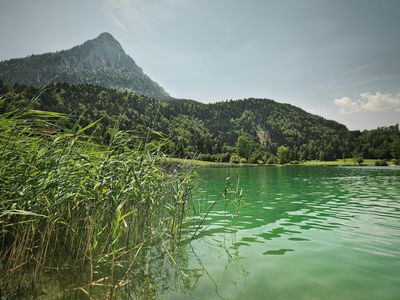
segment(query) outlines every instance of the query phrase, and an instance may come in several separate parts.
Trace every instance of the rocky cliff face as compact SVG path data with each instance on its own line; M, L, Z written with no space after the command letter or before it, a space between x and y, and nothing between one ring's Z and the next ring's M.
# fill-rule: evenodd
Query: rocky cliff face
M65 50L53 53L48 53L4 61L0 63L0 80L6 82L39 85L51 82L84 83L94 84L108 88L125 89L159 99L166 99L171 97L157 83L150 79L134 61L131 57L127 55L118 41L110 33L102 33L96 38L85 42L81 45Z

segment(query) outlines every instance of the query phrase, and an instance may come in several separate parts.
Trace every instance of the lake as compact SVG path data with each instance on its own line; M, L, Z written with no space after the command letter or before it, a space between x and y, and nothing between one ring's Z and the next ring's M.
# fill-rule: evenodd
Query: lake
M243 192L239 213L232 216L235 208L231 202L227 204L220 198L205 219L191 244L181 248L181 256L175 259L182 269L181 275L169 281L169 285L159 297L165 299L400 299L400 169L392 167L313 167L297 166L267 167L252 168L202 169L198 171L200 180L194 194L194 200L203 213L215 202L225 185L225 178L229 177L235 182L238 175ZM192 222L192 234L201 220L194 218Z

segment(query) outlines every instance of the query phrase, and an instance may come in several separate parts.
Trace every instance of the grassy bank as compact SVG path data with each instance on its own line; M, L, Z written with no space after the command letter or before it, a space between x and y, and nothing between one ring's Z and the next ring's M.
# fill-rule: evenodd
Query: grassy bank
M96 287L103 286L111 299L116 288L124 285L131 278L135 278L143 269L140 259L147 256L152 247L162 242L162 252L169 254L179 236L192 185L191 174L167 172L161 165L160 145L144 144L142 140L124 132L113 131L108 147L99 152L85 133L96 124L91 124L84 128L76 128L68 132L58 132L50 125L54 119L63 117L53 113L22 110L0 114L0 289L7 298L34 296L35 291L41 289L39 282L44 282L49 271L61 274L73 272L81 277L78 292L90 295Z
M353 161L354 160L349 158L344 160L343 159L332 161L307 161L302 163L302 165L313 166L358 166L358 164ZM375 166L376 159L364 159L364 162L360 165L363 166Z
M241 167L258 166L255 164L238 164L219 162L213 162L205 161L190 159L175 158L169 157L167 157L163 160L165 164L172 164L181 165L185 167L207 168L214 168L235 167Z
M269 166L282 166L278 164L265 165L249 164L238 164L218 162L213 162L205 161L190 159L185 159L177 158L167 157L162 160L164 164L171 165L178 165L186 167L205 168L243 167ZM315 160L311 161L307 161L294 165L315 166L375 166L377 159L365 159L363 163L359 165L353 161L355 160L349 158L344 160L343 159L332 161L323 161ZM290 163L286 165L291 165Z

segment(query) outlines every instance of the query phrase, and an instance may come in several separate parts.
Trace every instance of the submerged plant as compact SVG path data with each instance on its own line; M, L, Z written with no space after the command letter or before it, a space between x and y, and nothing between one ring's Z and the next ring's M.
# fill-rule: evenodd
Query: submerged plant
M193 213L194 215L189 223L190 224L189 229L191 236L189 243L201 236L202 232L206 230L208 226L206 221L209 215L212 211L215 205L220 202L223 202L224 211L226 216L233 221L231 225L234 225L235 218L239 213L241 208L246 204L243 198L243 191L240 186L240 179L238 175L235 182L229 176L225 180L225 184L223 189L215 198L208 207L203 208L199 207L196 208L195 204L193 202Z

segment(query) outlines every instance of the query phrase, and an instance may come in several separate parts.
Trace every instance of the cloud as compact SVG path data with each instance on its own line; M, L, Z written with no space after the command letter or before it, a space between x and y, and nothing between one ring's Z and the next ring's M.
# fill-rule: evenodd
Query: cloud
M391 111L400 112L400 94L383 93L379 92L374 93L368 92L364 92L366 93L361 93L359 98L354 100L348 97L344 97L340 98L334 100L335 104L339 107L340 112L344 114L349 114L362 111Z

